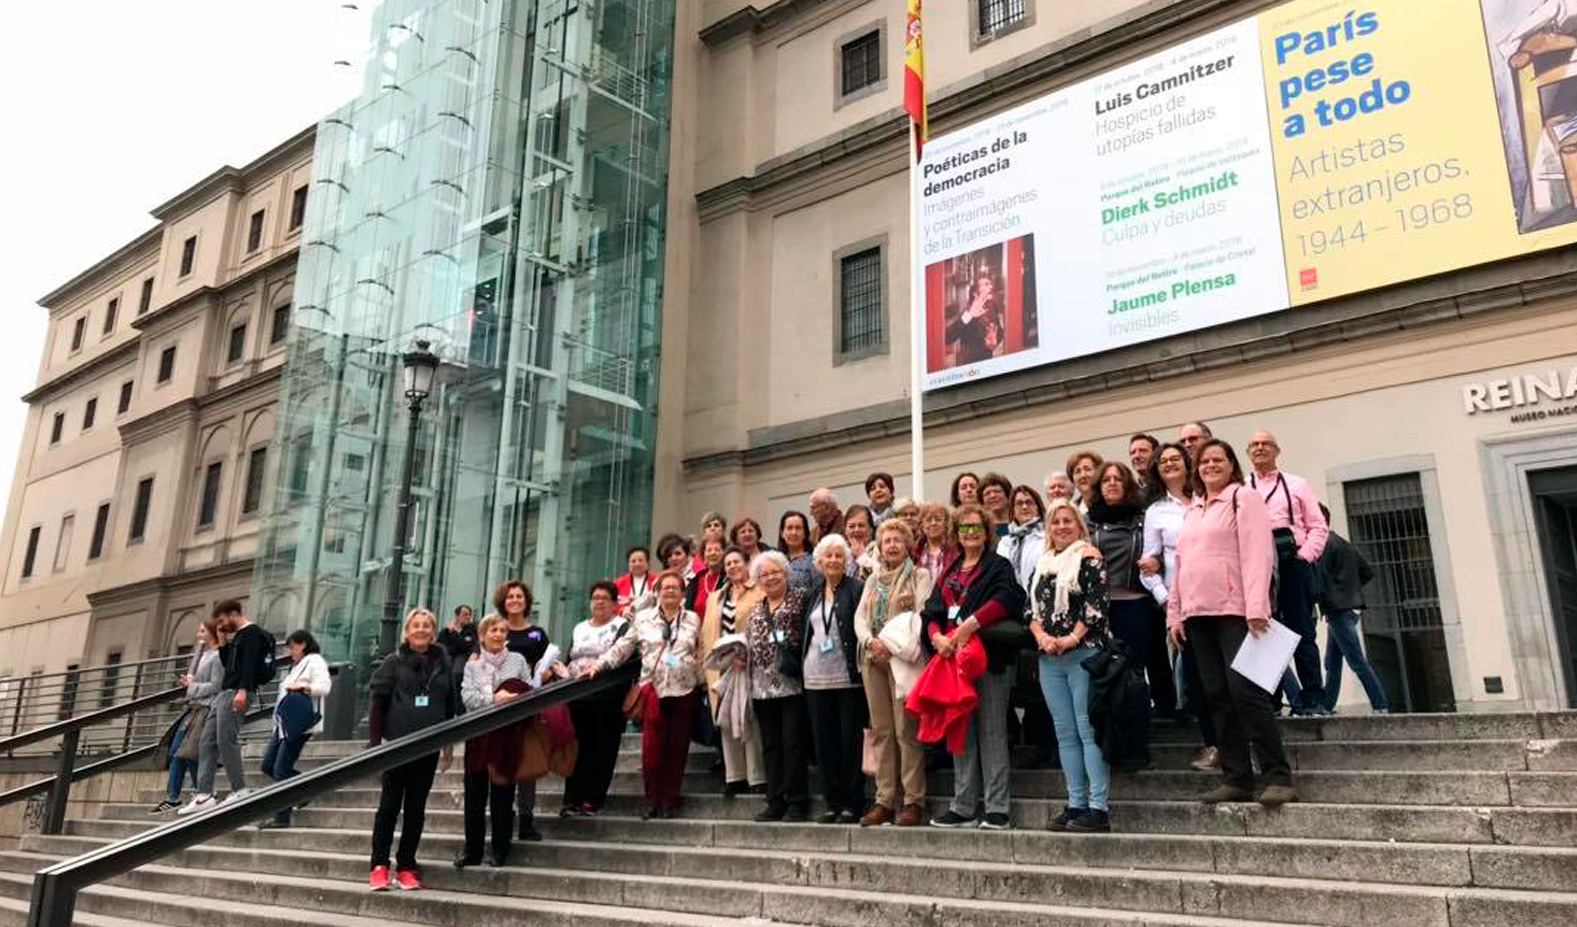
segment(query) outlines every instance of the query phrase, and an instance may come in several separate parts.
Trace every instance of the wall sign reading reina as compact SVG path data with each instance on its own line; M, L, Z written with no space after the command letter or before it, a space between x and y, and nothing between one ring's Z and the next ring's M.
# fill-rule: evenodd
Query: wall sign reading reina
M1577 0L1382 0L1341 6L1325 0L1296 0L930 142L917 175L927 389L1077 357L1411 279L1577 241Z

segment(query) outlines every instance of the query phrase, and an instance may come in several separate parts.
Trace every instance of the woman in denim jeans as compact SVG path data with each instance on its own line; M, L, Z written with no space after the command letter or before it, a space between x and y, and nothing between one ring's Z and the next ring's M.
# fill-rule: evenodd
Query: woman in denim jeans
M173 737L169 747L169 772L166 798L149 811L155 815L179 808L183 779L190 778L195 789L198 784L198 759L182 759L177 755L188 736L201 740L203 718L194 718L193 713L198 707L206 707L216 693L223 670L219 663L219 650L222 640L218 619L210 616L203 619L197 630L197 648L193 654L186 673L180 678L187 691L186 700L187 716Z
M1109 593L1101 553L1090 543L1086 521L1068 499L1053 502L1047 516L1047 551L1041 556L1032 581L1033 620L1030 627L1040 653L1039 682L1055 723L1059 753L1067 784L1068 806L1050 823L1051 830L1087 833L1109 831L1109 770L1089 717L1091 677L1081 664L1107 636Z
M273 718L273 732L261 764L262 772L276 783L299 774L295 765L308 740L322 729L323 699L327 697L332 687L332 681L327 664L314 637L303 628L290 634L286 641L292 665L280 686L280 699L293 692L299 692L311 699L319 719L316 724L304 732L287 734L276 704L276 712ZM275 818L260 825L261 829L290 827L293 809L287 808L276 813Z

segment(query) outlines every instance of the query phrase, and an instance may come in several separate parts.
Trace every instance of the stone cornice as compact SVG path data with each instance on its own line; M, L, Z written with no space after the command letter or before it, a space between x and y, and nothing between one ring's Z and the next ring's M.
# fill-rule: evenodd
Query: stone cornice
M976 119L996 103L1018 102L1021 97L1048 92L1058 83L1057 78L1105 56L1120 54L1152 37L1194 27L1212 25L1225 14L1246 15L1267 4L1267 0L1155 0L1146 7L1066 37L929 95L928 112L933 133L939 134ZM765 161L751 174L732 179L695 194L701 222L753 205L752 201L765 192L859 155L884 154L900 160L907 143L906 116L901 105L814 143Z
M127 421L119 426L122 448L147 441L197 421L199 406L198 399L184 398Z
M101 285L108 276L110 271L129 266L156 255L162 236L162 225L156 225L37 300L38 304L47 309L59 307L84 291Z
M247 181L284 161L309 155L313 149L316 128L313 124L240 168L226 165L152 210L152 216L163 221L178 217L218 196L245 189Z
M243 559L187 572L157 576L148 579L95 591L88 594L89 606L96 611L117 604L127 604L141 598L154 596L178 590L184 587L223 579L250 576L254 563L254 558Z
M826 5L825 0L776 0L761 9L751 4L701 29L698 36L704 44L714 47L740 35L756 35L807 12Z
M1325 346L1523 308L1545 300L1577 295L1577 246L1519 258L1318 303L1070 361L1047 365L927 394L923 421L928 429L1137 384L1158 383L1182 375L1227 368ZM750 430L746 447L685 457L684 469L691 474L741 468L909 434L909 403L899 398L821 418Z
M252 398L251 394L261 391L269 391L277 395L278 382L282 377L285 364L281 363L260 371L239 381L198 397L194 400L200 408L207 409L237 399L239 405L244 405Z
M22 402L31 404L47 398L58 392L109 370L135 356L138 352L140 340L132 339L39 385L21 397Z

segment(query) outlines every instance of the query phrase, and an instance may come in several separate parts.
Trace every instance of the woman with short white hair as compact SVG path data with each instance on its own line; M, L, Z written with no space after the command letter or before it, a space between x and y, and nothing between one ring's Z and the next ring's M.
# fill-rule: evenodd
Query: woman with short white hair
M854 576L852 551L845 537L836 533L823 536L812 553L819 581L813 585L811 600L805 606L802 630L803 683L826 806L819 823L856 824L865 812L865 791L862 765L863 733L869 718L858 660L858 643L854 621L863 588Z
M808 819L808 766L802 677L804 590L790 586L790 561L782 552L770 551L757 556L751 565L751 580L763 592L746 617L747 667L752 708L760 728L767 781L766 807L754 817L757 822L791 821L802 822Z

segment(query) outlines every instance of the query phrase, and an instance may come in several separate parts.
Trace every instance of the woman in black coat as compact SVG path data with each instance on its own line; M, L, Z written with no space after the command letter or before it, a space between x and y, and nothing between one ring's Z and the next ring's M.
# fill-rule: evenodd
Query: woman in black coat
M868 724L868 709L859 668L854 617L864 587L851 576L854 568L850 549L842 534L827 534L817 543L812 557L818 572L805 605L801 626L803 680L817 762L827 808L819 819L820 823L856 824L865 812L865 779L862 767L864 729Z
M371 679L370 747L411 734L454 717L458 713L452 665L445 650L436 644L437 620L431 612L417 607L406 618L402 644L379 664ZM380 799L373 826L370 883L372 891L388 890L391 882L390 855L395 824L403 810L404 818L393 879L405 891L422 888L415 857L424 827L426 803L437 771L450 769L453 747L444 747L441 755L433 753L382 773Z
M1018 621L1024 610L1025 594L1016 577L1011 562L994 552L995 532L990 513L977 504L959 506L952 517L960 552L937 580L923 613L926 646L933 652L949 656L981 630L1002 621ZM1009 747L1007 725L1012 678L1018 647L987 647L988 669L975 683L979 700L962 755L954 757L955 793L951 807L931 822L933 826L953 828L977 825L985 829L1009 829L1010 821Z
M1128 466L1111 460L1098 467L1095 497L1090 503L1086 517L1091 543L1100 551L1108 578L1110 632L1128 646L1137 665L1150 667L1151 691L1159 705L1175 706L1169 662L1163 658L1158 669L1150 659L1156 647L1164 658L1165 648L1164 616L1141 581L1145 506L1143 492ZM1149 767L1149 723L1128 723L1123 726L1123 750L1118 769L1132 771Z

